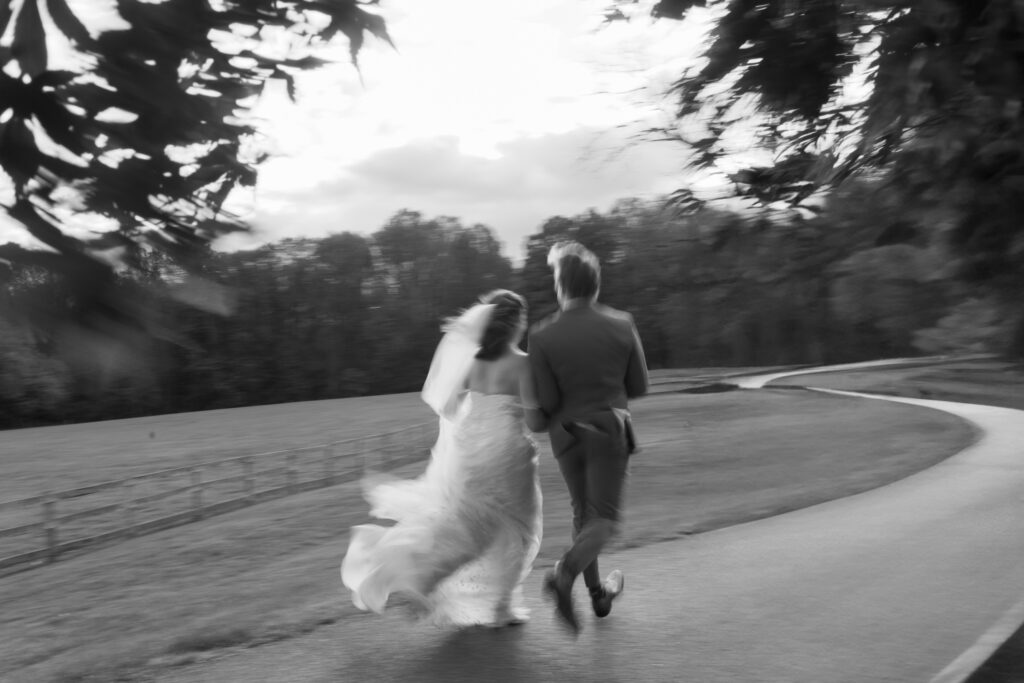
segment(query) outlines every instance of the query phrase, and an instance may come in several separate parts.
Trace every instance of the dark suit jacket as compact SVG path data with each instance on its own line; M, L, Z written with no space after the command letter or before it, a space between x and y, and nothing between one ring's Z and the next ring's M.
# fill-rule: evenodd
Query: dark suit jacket
M648 388L648 375L641 342L631 315L603 305L572 301L567 309L538 325L529 335L528 352L540 408L547 417L553 450L557 456L578 440L573 435L574 424L583 423L604 431L615 429L626 441L630 452L636 448L632 427L623 412L628 408L628 399L644 395Z

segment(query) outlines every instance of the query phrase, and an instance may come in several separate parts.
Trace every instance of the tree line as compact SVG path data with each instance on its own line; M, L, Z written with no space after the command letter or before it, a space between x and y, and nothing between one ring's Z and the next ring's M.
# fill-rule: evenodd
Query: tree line
M405 210L371 235L340 233L321 238L292 238L249 251L210 252L188 272L157 250L148 253L143 268L123 271L103 298L121 303L103 318L77 316L82 307L70 277L31 265L15 268L0 305L0 426L10 427L419 390L445 318L472 304L483 293L498 287L516 289L528 299L531 323L557 310L546 252L558 240L575 239L590 247L603 261L601 301L633 312L652 368L845 362L887 356L954 351L1021 351L1020 333L999 317L999 303L949 276L950 258L900 224L899 205L885 206L885 188L862 182L837 195L822 214L807 220L789 212L745 214L708 209L687 216L666 209L664 201L620 200L609 210L548 218L528 240L525 261L514 267L490 227Z
M252 186L265 152L254 143L250 106L269 81L282 80L294 91L294 74L321 64L317 49L344 35L355 63L366 35L391 42L375 3L261 0L216 7L202 0L115 3L124 27L100 31L83 23L65 0L0 3L0 25L10 37L0 91L7 112L0 126L0 164L14 192L4 211L43 247L0 246L0 427L417 389L442 319L491 287L506 286L526 292L535 318L554 307L544 256L551 241L575 236L605 260L604 300L635 313L652 366L812 363L951 350L995 350L1020 356L1024 345L1024 236L1020 222L1024 166L1024 109L1021 105L1023 13L1015 0L658 0L654 5L616 1L609 22L639 10L674 21L700 10L713 20L704 61L679 75L675 116L659 134L690 149L693 167L730 179L736 196L759 204L752 214L713 209L684 186L671 199L678 212L628 199L607 211L550 218L529 239L525 263L510 264L489 228L402 211L373 235L340 234L320 240L289 240L250 252L215 254L208 247L217 236L246 226L222 208L229 194ZM734 131L752 126L771 163L736 170ZM55 40L85 58L76 72L58 68L50 56ZM282 56L265 49L288 33L296 49ZM861 69L866 97L850 98ZM246 43L237 55L227 34Z

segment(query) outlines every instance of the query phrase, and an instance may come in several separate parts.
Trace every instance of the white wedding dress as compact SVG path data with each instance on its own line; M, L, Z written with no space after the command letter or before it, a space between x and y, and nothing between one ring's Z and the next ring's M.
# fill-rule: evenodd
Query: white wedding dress
M382 474L364 480L364 494L371 506L371 516L396 522L391 527L372 524L355 526L340 570L343 583L351 591L353 603L361 609L382 613L391 594L404 594L418 601L428 621L440 626L502 625L524 621L528 618L521 587L538 552L542 535L541 494L537 471L537 448L525 426L518 397L469 391L456 394L456 402L433 401L427 387L423 395L433 406L454 405L453 409L441 411L439 435L425 473L415 480L402 480ZM443 342L435 356L435 367L442 358ZM447 342L453 333L467 334L466 329L450 331Z

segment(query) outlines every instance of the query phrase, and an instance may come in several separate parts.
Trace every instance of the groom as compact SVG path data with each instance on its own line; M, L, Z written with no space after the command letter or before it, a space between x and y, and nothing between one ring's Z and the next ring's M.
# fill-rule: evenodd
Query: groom
M573 545L545 577L544 590L555 602L558 614L575 634L580 628L571 593L575 579L582 572L597 617L609 615L613 601L625 587L622 573L616 570L602 583L598 568L598 555L617 529L629 456L636 448L626 400L644 395L648 388L648 376L642 346L631 315L596 303L600 285L600 265L595 255L576 242L556 244L549 253L548 264L554 269L555 289L561 312L534 329L529 338L528 351L540 411L546 416L551 446L571 497L573 512Z

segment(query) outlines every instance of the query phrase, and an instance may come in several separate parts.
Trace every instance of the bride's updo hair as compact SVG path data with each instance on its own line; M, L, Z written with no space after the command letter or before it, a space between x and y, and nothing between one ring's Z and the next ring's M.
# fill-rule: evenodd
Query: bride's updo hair
M525 328L526 316L526 302L520 295L508 290L496 290L481 297L481 303L495 305L480 342L480 348L475 358L488 361L497 359L506 353L508 347Z

